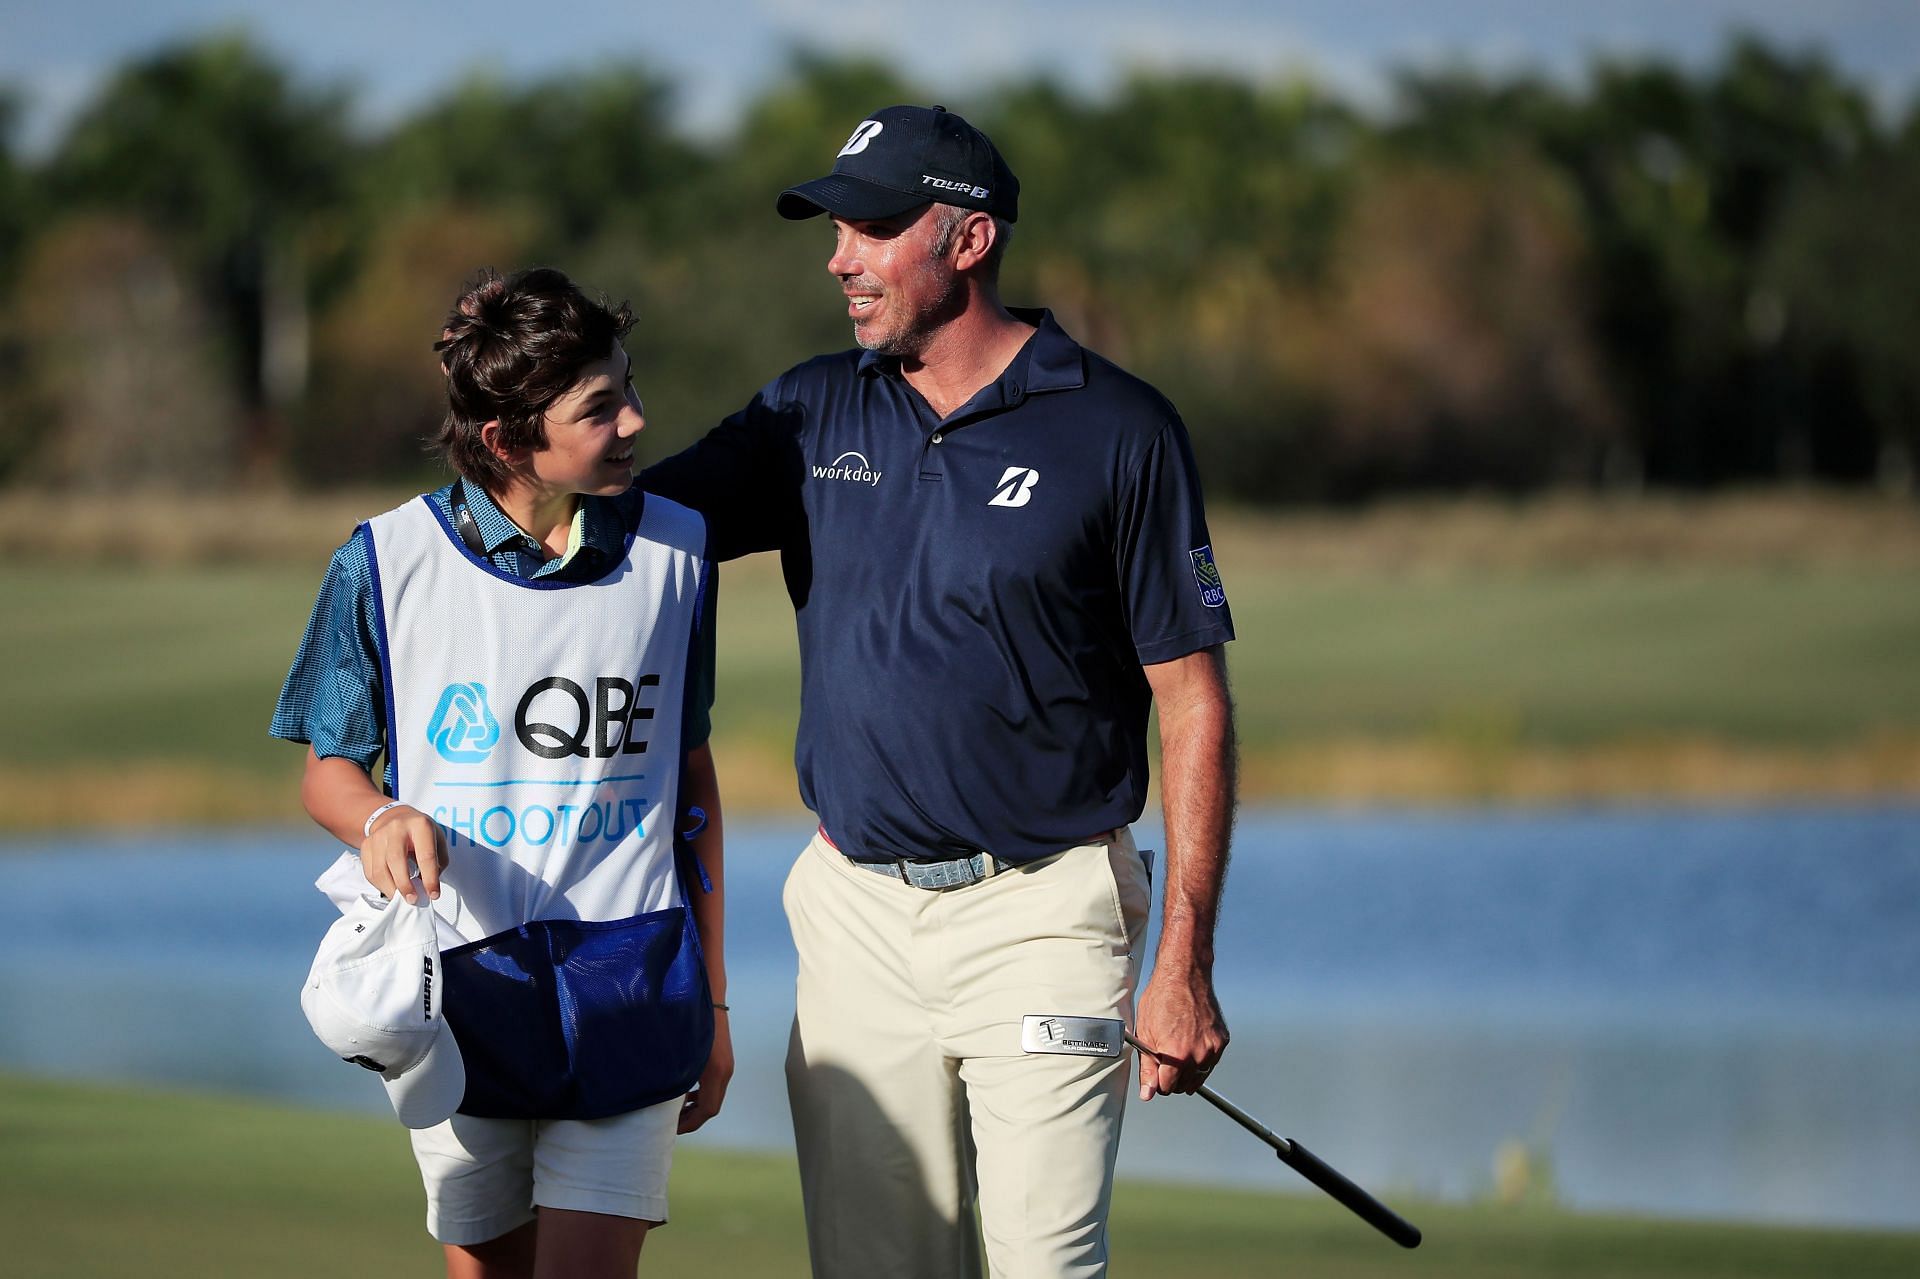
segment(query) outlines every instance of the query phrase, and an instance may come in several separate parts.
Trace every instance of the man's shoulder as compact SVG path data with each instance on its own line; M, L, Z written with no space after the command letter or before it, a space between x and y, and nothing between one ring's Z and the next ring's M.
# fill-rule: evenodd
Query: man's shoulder
M1115 424L1151 435L1179 416L1172 403L1151 384L1073 336L1050 309L1010 308L1015 316L1037 329L1026 353L1028 386L1036 392L1064 391L1076 412L1096 411Z
M787 402L810 400L852 383L860 374L863 351L857 348L818 355L793 366L767 385L763 395L770 400Z
M1179 422L1179 414L1172 402L1152 384L1096 351L1083 347L1086 382L1082 393L1085 398L1098 404L1103 412L1112 416L1117 423L1152 436L1168 424Z

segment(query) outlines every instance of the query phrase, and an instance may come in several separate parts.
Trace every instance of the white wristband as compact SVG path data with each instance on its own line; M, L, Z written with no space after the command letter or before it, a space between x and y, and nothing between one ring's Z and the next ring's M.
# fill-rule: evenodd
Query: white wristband
M367 817L363 827L363 838L370 838L375 822L385 814L394 808L402 806L403 801L397 800L391 800L377 808Z

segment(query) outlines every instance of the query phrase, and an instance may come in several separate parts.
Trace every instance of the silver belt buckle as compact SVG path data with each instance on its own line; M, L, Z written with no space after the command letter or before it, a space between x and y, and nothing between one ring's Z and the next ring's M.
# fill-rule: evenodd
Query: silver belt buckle
M904 881L915 887L930 891L942 891L952 888L969 886L984 879L983 854L937 862L915 862L902 860L899 864Z

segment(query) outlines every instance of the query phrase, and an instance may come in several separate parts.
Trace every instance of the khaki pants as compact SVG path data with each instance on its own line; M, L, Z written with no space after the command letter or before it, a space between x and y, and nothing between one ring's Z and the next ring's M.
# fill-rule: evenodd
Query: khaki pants
M1128 831L968 886L935 893L856 867L817 835L788 876L783 897L799 957L796 1012L786 1067L815 1279L972 1279L980 1274L980 1237L993 1279L1094 1279L1107 1273L1106 1221L1131 1059L1024 1054L1020 1023L1027 1014L1130 1018L1150 897L1149 877Z

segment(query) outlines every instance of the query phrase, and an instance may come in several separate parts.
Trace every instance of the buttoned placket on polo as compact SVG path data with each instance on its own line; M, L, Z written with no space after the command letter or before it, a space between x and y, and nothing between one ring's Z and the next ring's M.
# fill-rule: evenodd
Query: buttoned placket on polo
M930 403L895 371L901 386L907 394L924 432L918 479L937 482L945 478L945 458L941 447L958 431L1018 407L1024 400L1026 392L1016 379L1006 374L984 387L971 399L946 419L936 419Z

